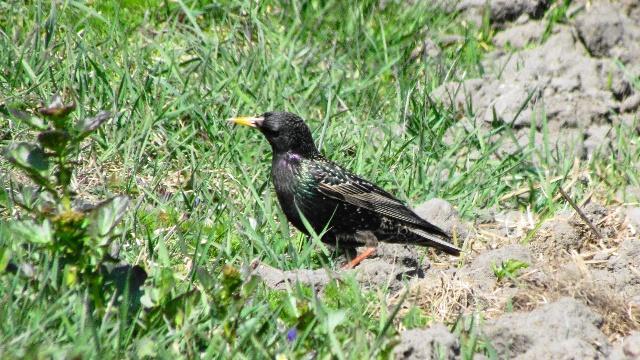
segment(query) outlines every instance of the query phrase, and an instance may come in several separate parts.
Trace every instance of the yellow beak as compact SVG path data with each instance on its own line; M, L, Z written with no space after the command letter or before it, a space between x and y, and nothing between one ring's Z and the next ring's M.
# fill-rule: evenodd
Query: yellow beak
M241 117L236 117L228 119L228 121L233 123L236 124L245 126L254 127L254 128L260 126L264 119L263 117L262 117L261 117L239 116Z

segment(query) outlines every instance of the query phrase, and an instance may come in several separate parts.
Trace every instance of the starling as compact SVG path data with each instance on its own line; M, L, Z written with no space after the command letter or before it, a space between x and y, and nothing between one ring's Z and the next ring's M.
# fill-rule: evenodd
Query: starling
M286 112L267 112L257 117L238 117L228 120L234 123L256 128L265 136L272 148L272 177L279 203L288 220L299 230L309 236L309 232L304 224L304 218L316 234L323 234L321 239L325 243L343 248L353 248L365 245L371 249L350 264L353 265L372 253L378 241L429 246L453 255L459 255L460 249L451 244L449 235L436 226L421 218L398 199L374 184L354 174L325 158L316 147L308 127L299 116Z

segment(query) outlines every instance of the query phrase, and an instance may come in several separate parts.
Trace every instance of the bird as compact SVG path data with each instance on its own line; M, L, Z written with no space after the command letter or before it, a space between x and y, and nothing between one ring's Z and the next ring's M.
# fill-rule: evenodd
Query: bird
M301 117L289 112L266 112L257 116L241 116L228 119L230 123L251 127L260 131L272 147L272 159L271 176L279 204L289 222L300 231L308 236L313 232L321 235L321 242L344 249L353 249L364 245L367 249L344 267L352 268L374 253L379 241L432 247L448 254L458 256L462 250L451 243L451 237L442 229L419 216L400 200L380 187L324 157L314 143L311 131Z

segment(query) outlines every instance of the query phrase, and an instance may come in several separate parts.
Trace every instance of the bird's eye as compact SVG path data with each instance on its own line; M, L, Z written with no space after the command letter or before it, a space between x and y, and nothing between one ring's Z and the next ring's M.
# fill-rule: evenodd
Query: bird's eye
M277 135L278 133L278 129L271 126L263 126L262 129L264 132L270 135Z
M277 135L279 131L279 125L273 122L265 121L260 129L267 133L271 135Z

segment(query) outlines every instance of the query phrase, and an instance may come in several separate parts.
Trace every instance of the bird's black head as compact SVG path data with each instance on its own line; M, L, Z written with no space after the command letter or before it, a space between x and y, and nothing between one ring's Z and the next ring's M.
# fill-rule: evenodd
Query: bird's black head
M234 123L256 128L261 131L271 145L274 153L281 153L292 152L305 157L311 157L319 153L313 141L310 130L301 118L294 114L286 112L267 112L259 116L253 117L237 117L228 120Z

